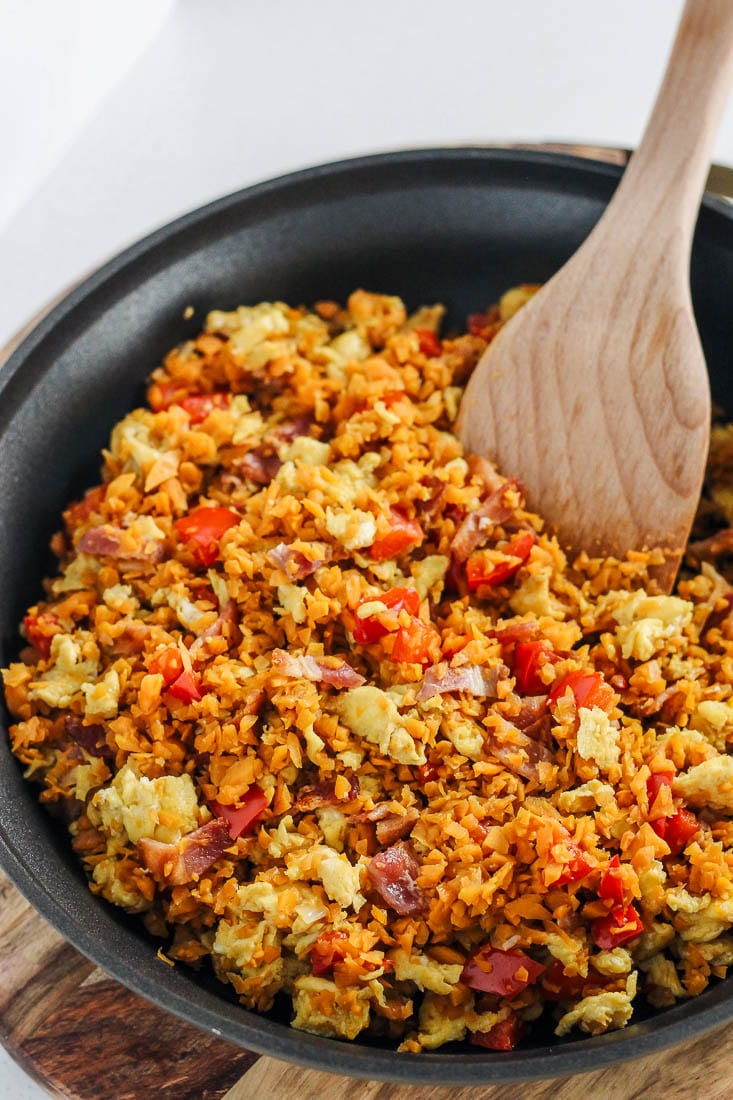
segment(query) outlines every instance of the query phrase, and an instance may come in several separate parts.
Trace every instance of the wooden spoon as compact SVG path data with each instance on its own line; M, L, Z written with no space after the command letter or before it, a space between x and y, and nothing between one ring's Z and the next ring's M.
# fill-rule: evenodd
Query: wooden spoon
M717 127L733 76L733 0L687 0L665 76L641 143L603 217L574 256L499 333L478 364L466 390L459 414L458 433L466 449L493 459L503 473L515 475L526 485L528 504L546 517L566 549L623 558L628 551L664 547L667 559L656 578L662 589L671 589L699 499L709 439L710 399L706 367L693 315L689 286L689 261L693 231Z

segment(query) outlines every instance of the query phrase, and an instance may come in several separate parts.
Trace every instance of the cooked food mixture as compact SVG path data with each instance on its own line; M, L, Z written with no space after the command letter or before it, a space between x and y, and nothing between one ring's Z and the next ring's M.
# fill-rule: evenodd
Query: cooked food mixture
M465 381L487 342L535 289L522 286L470 321L468 334L440 339L441 306L409 315L400 299L357 290L345 307L321 301L312 312L269 303L209 314L203 334L171 352L151 380L148 408L134 410L114 428L101 484L69 507L53 543L60 569L23 622L27 646L4 674L14 752L41 789L41 800L65 822L94 892L140 917L162 942L161 963L211 964L249 1009L289 1009L294 1027L327 1037L376 1037L409 1053L463 1042L505 1052L549 1022L557 1036L622 1028L640 1002L659 1008L700 993L733 962L733 588L715 567L733 547L727 525L733 512L731 428L714 428L711 469L697 536L675 596L658 595L651 580L658 550L619 561L568 557L525 505L521 484L463 451L452 429Z

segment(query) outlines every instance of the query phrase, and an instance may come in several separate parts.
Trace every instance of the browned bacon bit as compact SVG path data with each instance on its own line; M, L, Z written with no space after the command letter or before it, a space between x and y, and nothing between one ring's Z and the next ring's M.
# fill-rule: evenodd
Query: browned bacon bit
M70 737L90 755L109 761L114 760L114 753L106 741L106 732L104 726L97 723L85 725L79 717L72 715L67 715L64 720L64 728L66 735Z
M142 838L138 844L143 861L154 877L171 885L182 885L208 870L232 843L227 822L222 819L216 819L182 838L178 843L168 844L148 838Z
M353 776L349 778L349 790L345 797L340 799L335 794L335 781L324 781L311 785L302 787L292 808L294 812L306 813L325 806L354 801L359 793L359 783L357 777Z
M553 754L543 745L509 721L499 718L499 724L489 733L488 742L489 749L508 770L529 780L537 780L539 776L538 762L550 762Z
M733 592L728 592L718 598L724 600L724 605L720 608L712 610L705 621L701 634L705 634L709 630L721 626L729 616L733 607Z
M272 653L272 669L288 677L305 679L314 682L323 682L336 687L349 688L358 687L365 683L365 678L359 674L346 662L339 662L337 658L316 658L308 656L292 656L284 651L275 648Z
M270 484L283 464L276 454L267 452L264 447L259 447L242 456L236 463L236 472L258 484L265 485Z
M384 845L392 845L398 840L403 838L410 833L419 816L418 811L412 808L407 810L404 814L390 813L376 823L376 834L378 842Z
M467 665L460 668L451 668L444 662L428 668L417 696L417 701L427 701L436 695L457 691L484 698L495 698L499 680L509 676L509 669L502 664L490 669L475 665Z
M377 853L367 864L367 870L375 889L386 903L400 916L416 915L425 911L429 900L416 882L419 871L419 866L413 853L408 845L400 843Z
M224 606L214 623L199 635L190 647L190 652L193 657L204 647L206 639L219 636L232 637L238 625L238 617L236 603L230 599Z
M688 544L686 555L690 563L697 569L702 562L708 562L715 565L719 559L733 556L733 528L726 528L717 532L711 537Z
M539 635L539 628L537 622L521 621L515 623L511 623L505 626L488 632L489 636L496 638L503 645L511 645L533 640Z
M521 708L517 714L513 716L513 722L519 729L529 733L538 720L547 714L547 697L543 695L527 696L520 697Z
M324 544L320 544L319 557L311 560L304 553L281 542L268 552L266 556L268 561L277 568L281 569L291 580L301 580L313 573L324 564L330 560L332 553L331 548Z
M131 620L125 624L124 628L116 638L112 647L113 653L126 657L140 653L150 632L150 627L146 624L135 620Z
M302 415L295 418L291 421L284 422L276 427L266 438L275 445L292 442L296 437L308 435L311 425L314 423L313 418L307 415Z
M463 520L451 543L453 558L460 562L465 561L473 551L484 542L492 526L503 523L514 514L515 507L507 504L504 499L508 491L520 489L515 479L508 479L501 487L490 494L483 503Z
M487 492L494 493L503 488L505 484L505 480L498 472L495 466L483 456L474 455L470 455L467 460L470 473L475 477L481 480Z
M165 552L162 542L156 539L149 539L133 553L128 553L121 548L121 541L124 531L120 528L111 524L105 524L98 527L92 528L83 535L78 545L79 550L92 555L107 557L122 561L156 563L163 559Z

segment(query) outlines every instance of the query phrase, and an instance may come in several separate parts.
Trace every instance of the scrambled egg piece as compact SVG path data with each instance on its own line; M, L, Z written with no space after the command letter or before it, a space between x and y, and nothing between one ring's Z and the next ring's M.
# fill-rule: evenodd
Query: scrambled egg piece
M331 452L330 443L320 441L308 436L298 436L290 442L283 444L279 449L278 455L281 461L310 466L324 466L328 464Z
M104 898L131 913L140 913L150 908L150 903L138 890L134 889L134 883L123 884L119 875L119 861L113 856L108 856L96 862L92 875L94 883L100 888L100 892Z
M335 851L324 845L317 845L286 855L287 874L290 879L316 880L321 882L326 893L330 900L335 901L343 908L351 907L357 911L365 902L365 898L361 892L360 867L352 864L346 855Z
M665 923L654 922L639 938L634 949L634 957L637 962L644 961L658 954L671 944L675 938L675 930L673 926Z
M343 545L345 549L352 550L369 547L375 540L377 531L374 517L368 512L353 508L348 511L336 511L328 506L325 511L325 525L329 534Z
M633 999L636 993L637 974L634 970L628 977L625 991L603 993L585 997L569 1012L562 1016L555 1030L555 1034L559 1037L566 1035L574 1026L578 1026L581 1030L594 1035L601 1034L607 1031L624 1027L631 1018L633 1011Z
M441 996L431 992L426 992L419 1011L417 1039L423 1049L429 1050L437 1048L448 1042L463 1040L468 1027L466 1016L466 1005L456 1004L447 996ZM500 1013L495 1013L497 1023L502 1018Z
M92 719L111 719L117 715L121 687L119 675L114 668L109 668L102 679L95 683L83 683L82 688L85 698L85 717Z
M393 962L395 976L398 981L413 981L421 991L430 991L437 994L449 994L459 981L464 967L460 964L440 963L425 955L414 954L410 956L402 948L396 948L389 953Z
M441 733L451 742L458 753L472 760L481 760L484 755L484 730L478 723L468 718L463 718L451 712L443 716L441 723Z
M560 794L557 799L557 805L563 814L574 814L592 811L596 805L602 808L609 806L615 801L615 794L612 786L597 779L593 779L577 787Z
M425 599L429 594L434 601L440 599L442 592L447 571L451 560L445 555L435 554L429 555L419 561L412 563L410 567L414 585L421 599Z
M550 590L551 568L547 567L525 577L512 597L508 600L510 608L518 615L532 614L538 617L546 616L551 619L558 620L564 619L566 615L566 609Z
M733 737L733 706L730 701L725 702L710 700L705 700L700 703L690 719L690 727L702 733L718 751L725 752L729 735Z
M588 971L588 954L587 949L583 941L567 934L563 936L556 933L547 933L545 940L545 946L552 956L563 964L563 968L570 974L576 974L586 978Z
M277 586L277 591L279 606L276 610L284 614L289 614L296 624L302 624L307 619L306 600L307 589L303 586L288 583Z
M632 970L632 957L626 949L620 947L610 950L602 951L592 956L591 961L594 968L598 973L608 976L617 976L627 974Z
M295 1028L326 1037L354 1039L369 1023L371 993L369 989L352 987L340 988L333 982L324 978L306 975L297 977L294 982L293 1003L295 1014L291 1024Z
M229 336L229 347L239 357L243 358L259 344L271 336L287 335L290 330L287 305L280 302L263 302L253 306L241 306L233 311L212 311L206 316L205 331L211 333L221 332Z
M577 751L584 760L593 760L601 770L608 772L614 765L618 764L620 753L618 742L618 731L611 723L605 711L598 707L587 708L581 707L578 712L579 724L577 735Z
M674 920L675 927L682 940L695 943L706 943L715 939L733 924L733 898L723 899L712 899L708 893L698 897L690 894L682 885L668 890L665 897L666 905L677 914Z
M357 736L377 746L383 755L401 764L424 764L426 759L424 746L416 742L406 728L402 717L395 703L386 692L372 685L365 685L350 690L335 702L335 711L346 726Z
M632 592L612 591L599 602L598 612L609 611L618 625L615 636L624 657L647 661L661 648L666 640L681 634L692 618L693 603L674 596L649 596L642 589Z
M60 577L56 578L51 585L51 591L54 596L58 596L64 592L77 591L90 588L94 588L97 576L102 564L98 557L82 552L78 552L68 565Z
M124 615L129 615L140 608L139 600L135 597L131 585L116 584L105 589L102 594L102 598L106 606L112 610Z
M663 955L659 954L642 963L640 967L646 976L648 986L653 987L647 991L647 996L653 1005L662 1007L687 996L686 992L680 981L674 962Z
M687 772L678 774L673 783L673 793L684 799L689 806L700 808L708 807L723 813L733 813L733 757L726 755L718 755L691 768Z
M53 637L50 650L50 666L37 681L31 683L28 695L29 700L38 699L52 707L65 708L70 705L75 695L81 691L84 684L97 678L98 666L95 660L83 660L80 644L70 635L59 633Z
M111 837L136 843L144 837L167 843L174 843L200 826L199 809L195 788L190 775L168 776L151 779L138 775L128 763L118 772L109 786L98 791L93 798L89 808L89 814L93 824L101 824Z

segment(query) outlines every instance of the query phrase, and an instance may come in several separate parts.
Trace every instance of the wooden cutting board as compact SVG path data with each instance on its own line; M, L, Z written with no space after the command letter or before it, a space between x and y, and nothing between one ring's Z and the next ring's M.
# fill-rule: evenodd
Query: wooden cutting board
M568 1079L554 1078L531 1084L445 1088L362 1082L292 1066L219 1041L176 1019L124 988L71 947L27 902L0 871L0 1041L29 1074L59 1100L227 1100L346 1100L357 1095L361 1100L524 1100L690 1100L703 1092L706 1100L733 1100L733 1028L721 1028L696 1041L626 1065ZM624 164L627 156L622 150L558 145L540 147ZM715 189L733 194L731 170L714 169ZM28 328L0 356L1 364ZM0 1097L7 1095L0 1080Z

